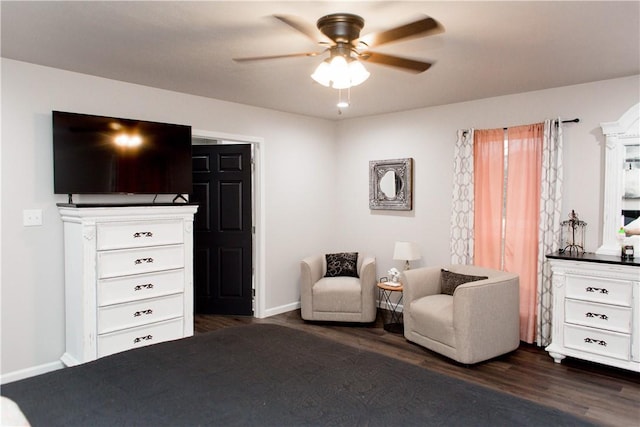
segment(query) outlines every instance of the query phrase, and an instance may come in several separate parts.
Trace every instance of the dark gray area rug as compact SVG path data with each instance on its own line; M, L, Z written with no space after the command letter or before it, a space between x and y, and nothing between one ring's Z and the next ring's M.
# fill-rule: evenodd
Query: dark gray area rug
M287 327L259 324L224 329L177 341L159 344L110 356L96 361L4 385L0 393L17 402L33 426L396 426L575 426L590 425L585 421L554 409L443 375L381 355L351 347Z

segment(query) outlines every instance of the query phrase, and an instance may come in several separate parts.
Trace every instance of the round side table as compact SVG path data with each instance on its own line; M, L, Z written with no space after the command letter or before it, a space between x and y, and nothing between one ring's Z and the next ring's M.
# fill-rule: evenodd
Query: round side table
M381 282L377 284L379 295L379 305L378 307L383 320L383 326L386 331L394 333L403 333L404 331L403 320L402 313L397 310L399 305L402 303L403 295L402 293L403 287L401 283L393 284L393 282ZM399 292L400 294L399 298L394 303L391 298L394 292ZM386 309L390 314L387 321L385 314L382 307L383 304L386 305Z

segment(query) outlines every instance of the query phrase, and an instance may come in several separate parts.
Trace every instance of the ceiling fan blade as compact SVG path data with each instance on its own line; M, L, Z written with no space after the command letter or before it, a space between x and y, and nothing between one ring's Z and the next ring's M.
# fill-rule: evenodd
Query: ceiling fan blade
M265 56L251 57L233 58L234 61L239 62L244 62L265 60L280 59L286 58L301 57L314 57L324 52L308 52L306 53L298 53L275 55Z
M330 39L323 34L314 26L294 16L286 15L272 15L277 19L288 25L296 30L301 33L305 35L315 43L333 43Z
M424 36L440 33L445 29L435 20L429 17L424 17L426 18L382 32L368 34L360 38L358 41L363 43L370 47L379 46L384 44L411 37Z
M361 53L360 59L370 62L402 69L405 71L416 73L420 73L425 71L431 67L432 63L423 62L395 56L385 54L370 52Z

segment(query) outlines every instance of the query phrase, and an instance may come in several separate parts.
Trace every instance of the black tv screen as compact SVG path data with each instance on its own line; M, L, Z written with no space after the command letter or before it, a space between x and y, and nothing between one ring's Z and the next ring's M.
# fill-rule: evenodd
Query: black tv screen
M64 112L52 111L54 170L54 194L98 194L119 193L162 194L187 194L192 192L191 126Z

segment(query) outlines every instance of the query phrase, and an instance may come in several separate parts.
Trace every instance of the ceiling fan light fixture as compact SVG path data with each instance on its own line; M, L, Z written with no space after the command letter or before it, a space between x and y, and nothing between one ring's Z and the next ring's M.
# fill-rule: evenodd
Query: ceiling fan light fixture
M329 59L321 62L311 76L313 80L326 87L332 87L335 89L345 89L358 85L367 80L370 74L365 68L360 61L349 57L349 63L343 55L335 55Z
M349 71L351 83L352 86L357 86L365 81L369 78L370 74L366 69L363 64L359 61L354 59L353 61L349 63Z
M312 79L318 83L326 87L330 87L331 83L331 68L328 60L324 60L326 61L321 62L311 76Z

